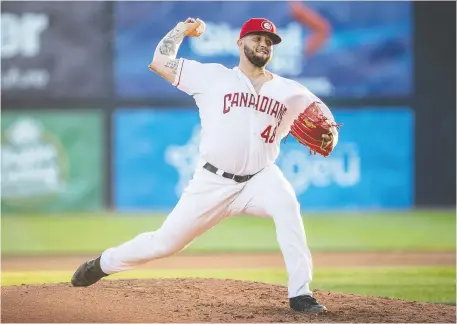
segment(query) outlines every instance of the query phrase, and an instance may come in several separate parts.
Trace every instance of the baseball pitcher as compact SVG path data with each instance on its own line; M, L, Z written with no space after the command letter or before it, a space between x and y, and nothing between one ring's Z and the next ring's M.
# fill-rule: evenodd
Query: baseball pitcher
M281 140L290 134L313 153L327 157L338 143L338 127L328 107L306 88L296 82L270 72L266 68L273 55L274 46L281 42L281 38L272 22L264 18L250 18L242 27L237 42L240 58L238 66L231 68L218 64L205 64L176 56L184 37L199 37L206 30L203 20L190 18L177 24L157 45L149 68L177 88L193 97L199 110L202 128L199 150L199 161L192 178L175 207L158 230L141 234L118 246L107 249L100 256L81 265L70 280L74 286L89 286L108 275L128 270L152 260L170 256L182 250L196 238L226 218L242 214L272 218L275 224L277 240L283 256L288 275L288 295L290 307L295 311L306 312L322 312L326 310L312 295L309 285L312 279L312 259L307 244L298 202L294 190L275 163L279 153Z

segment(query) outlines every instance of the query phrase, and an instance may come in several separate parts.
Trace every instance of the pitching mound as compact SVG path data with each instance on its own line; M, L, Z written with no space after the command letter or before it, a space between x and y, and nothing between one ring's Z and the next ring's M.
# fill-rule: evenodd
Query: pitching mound
M103 280L93 286L85 288L76 288L67 283L43 285L29 285L2 287L2 322L48 322L71 323L96 322L100 323L167 322L326 322L394 322L398 323L413 322L445 322L454 323L456 306L432 304L318 291L313 294L330 310L322 314L305 314L292 312L289 307L286 287L261 283L230 280L210 279L151 279L149 280Z

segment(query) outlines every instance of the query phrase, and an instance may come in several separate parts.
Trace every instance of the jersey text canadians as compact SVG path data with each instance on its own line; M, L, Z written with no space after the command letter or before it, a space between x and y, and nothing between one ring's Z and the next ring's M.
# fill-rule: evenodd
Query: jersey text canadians
M246 93L241 93L238 92L234 93L229 93L224 96L224 107L223 114L229 113L232 108L236 107L240 107L253 108L259 111L270 115L275 117L280 123L283 117L287 110L287 107L283 104L274 99L264 96L257 95L257 99L254 94Z

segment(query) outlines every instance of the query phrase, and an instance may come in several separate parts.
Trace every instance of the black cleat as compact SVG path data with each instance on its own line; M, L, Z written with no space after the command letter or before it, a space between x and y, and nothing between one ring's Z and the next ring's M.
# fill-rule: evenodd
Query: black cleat
M316 299L313 297L309 295L303 295L295 297L289 299L291 309L297 312L309 312L318 313L322 312L327 311L326 307L318 303Z
M95 283L104 277L109 275L104 273L101 269L100 264L100 255L98 258L88 261L82 264L76 271L72 277L71 282L73 286L78 287L82 287L89 286Z

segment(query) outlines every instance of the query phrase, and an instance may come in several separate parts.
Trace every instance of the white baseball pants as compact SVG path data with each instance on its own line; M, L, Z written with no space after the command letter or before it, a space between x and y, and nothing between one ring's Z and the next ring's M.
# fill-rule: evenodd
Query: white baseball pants
M153 232L142 233L131 240L116 247L110 248L103 252L101 258L101 268L107 275L131 269L149 261L170 256L182 250L197 237L217 224L222 220L231 216L243 214L261 217L271 217L275 223L277 239L284 259L289 278L288 289L289 298L305 294L312 295L308 285L312 279L312 259L307 244L298 202L293 189L280 170L275 164L266 168L245 183L239 183L210 172L199 165L178 203L166 219L160 228Z

